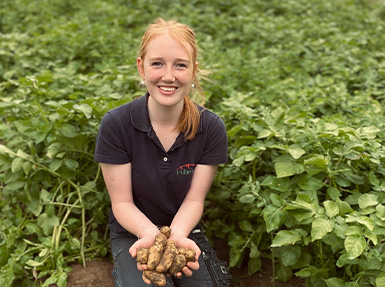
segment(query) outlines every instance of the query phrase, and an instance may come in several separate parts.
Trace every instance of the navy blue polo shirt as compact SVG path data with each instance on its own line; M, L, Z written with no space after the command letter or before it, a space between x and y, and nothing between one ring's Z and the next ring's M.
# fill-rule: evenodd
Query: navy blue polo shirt
M224 123L217 115L210 111L199 107L202 112L199 129L193 140L186 140L183 133L180 133L175 142L169 151L165 151L151 125L146 104L148 94L112 110L103 117L99 130L94 158L98 162L112 164L132 163L132 191L135 204L155 225L170 225L175 215L189 190L194 169L197 164L216 165L227 162L227 137ZM110 228L116 231L125 231L111 213L110 220Z

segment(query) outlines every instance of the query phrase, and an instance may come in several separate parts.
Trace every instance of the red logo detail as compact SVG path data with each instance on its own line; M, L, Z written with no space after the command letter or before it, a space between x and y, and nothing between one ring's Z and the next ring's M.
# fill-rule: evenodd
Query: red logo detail
M194 167L197 165L195 164L186 164L181 166L176 170L177 174L178 175L188 175L193 173Z

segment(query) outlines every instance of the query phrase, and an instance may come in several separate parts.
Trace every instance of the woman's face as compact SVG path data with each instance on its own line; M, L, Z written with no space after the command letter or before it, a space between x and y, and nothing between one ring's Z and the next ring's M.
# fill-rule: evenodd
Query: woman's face
M189 92L193 79L194 66L196 67L198 63L191 63L191 57L180 43L174 39L167 33L156 36L148 43L144 59L138 58L137 61L138 70L143 80L145 80L146 86L149 93L152 98L158 105L170 107L177 105L183 105L183 99Z

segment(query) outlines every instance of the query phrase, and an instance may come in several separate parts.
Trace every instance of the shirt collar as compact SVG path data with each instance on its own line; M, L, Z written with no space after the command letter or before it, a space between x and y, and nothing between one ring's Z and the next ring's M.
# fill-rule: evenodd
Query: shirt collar
M149 95L148 92L143 96L141 97L136 99L132 102L131 119L133 126L139 130L144 132L148 132L151 126L147 106L147 99Z
M131 119L133 126L139 130L144 132L148 132L149 131L151 127L151 123L149 117L147 103L149 95L148 91L144 96L141 97L136 99L132 102ZM200 120L199 127L197 133L200 133L202 130L202 115ZM198 107L198 108L201 114L204 110L202 107Z

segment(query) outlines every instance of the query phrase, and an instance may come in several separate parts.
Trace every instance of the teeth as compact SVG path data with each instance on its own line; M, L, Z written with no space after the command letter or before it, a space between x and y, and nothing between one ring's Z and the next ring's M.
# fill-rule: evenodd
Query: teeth
M177 88L171 87L160 87L160 89L167 91L173 91Z

